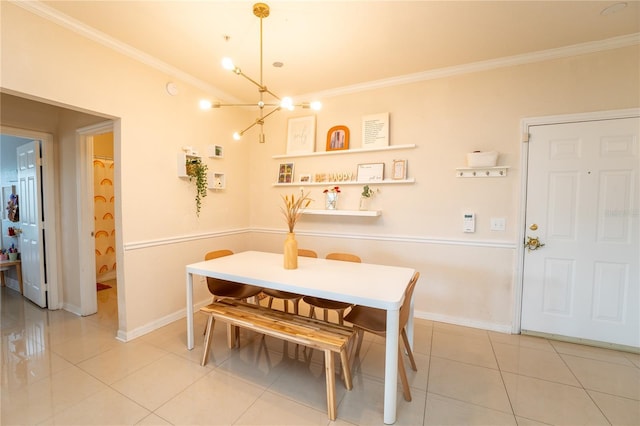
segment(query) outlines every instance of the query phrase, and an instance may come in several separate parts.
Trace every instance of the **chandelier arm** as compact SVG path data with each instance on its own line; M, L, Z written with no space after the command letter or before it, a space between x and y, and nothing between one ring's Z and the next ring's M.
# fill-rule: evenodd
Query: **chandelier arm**
M273 114L281 109L281 108L282 107L278 106L271 111L265 115L263 116L261 116L261 120L259 121L263 121L266 118Z
M256 103L246 104L225 104L219 103L221 104L216 104L211 108L228 107L254 107L258 105ZM265 104L265 106L276 106L276 104Z
M251 124L247 127L238 133L241 135L242 135L253 127L259 124L260 120L257 120Z
M238 75L243 77L258 87L258 89L262 91L265 90L266 90L266 88L258 82L253 79L240 70L237 74Z

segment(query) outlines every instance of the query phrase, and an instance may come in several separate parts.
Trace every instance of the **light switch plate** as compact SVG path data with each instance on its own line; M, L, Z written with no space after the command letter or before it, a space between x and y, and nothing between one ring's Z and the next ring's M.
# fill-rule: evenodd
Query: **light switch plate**
M495 231L505 231L506 227L506 219L504 218L491 218L490 230Z

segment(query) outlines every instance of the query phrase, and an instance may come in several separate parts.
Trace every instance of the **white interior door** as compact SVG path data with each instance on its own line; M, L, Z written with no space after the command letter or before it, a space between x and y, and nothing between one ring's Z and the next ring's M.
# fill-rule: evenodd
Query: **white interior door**
M522 310L521 327L523 332L535 332L640 348L640 279L639 274L640 252L639 168L638 137L640 121L637 117L620 119L536 126L530 127L526 213L526 238L537 238L543 246L536 248L534 243L524 253Z
M41 198L41 146L40 141L33 141L17 148L18 184L18 191L20 210L20 222L21 226L20 245L22 268L22 274L25 297L42 307L47 306L44 264L40 259L44 259L43 246L41 239L43 227L43 216Z

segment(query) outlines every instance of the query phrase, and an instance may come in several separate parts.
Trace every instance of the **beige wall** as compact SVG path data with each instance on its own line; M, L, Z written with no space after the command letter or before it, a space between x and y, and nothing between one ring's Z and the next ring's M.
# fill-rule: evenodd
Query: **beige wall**
M380 218L305 217L296 229L299 235L306 235L300 246L315 248L322 254L335 250L355 251L366 261L411 265L423 273L415 291L417 315L425 317L502 330L510 330L514 312L519 221L522 148L521 119L530 117L639 107L639 50L637 46L573 57L462 75L327 99L318 118L316 150L323 151L328 129L341 123L351 129L351 147L361 146L361 119L363 115L390 112L391 144L417 144L414 150L283 160L270 158L286 151L286 118L278 117L279 122L271 123L267 134L274 143L252 149L252 226L267 233L283 228L276 195L297 191L297 187L284 189L272 187L278 162L294 161L296 173L351 170L360 162L384 162L388 168L394 158L408 159L409 175L417 180L414 185L380 185L372 207L383 210ZM507 178L465 179L455 177L455 167L465 167L465 154L474 150L496 150L500 152L499 164L510 166ZM361 186L343 186L342 207L356 209ZM476 233L462 233L462 214L466 211L476 212ZM279 250L282 238L267 234L261 242L261 249ZM490 231L491 217L506 217L506 232ZM310 186L311 198L322 208L322 186Z
M638 46L462 75L324 99L324 109L317 115L317 150L323 150L328 128L342 123L351 129L351 147L359 147L362 115L389 111L391 119L391 144L417 144L414 150L294 159L297 174L352 169L360 162L386 162L399 158L409 159L409 175L417 180L415 184L381 186L372 207L382 209L382 216L376 219L327 217L302 219L297 228L301 247L315 248L321 255L337 250L357 252L366 261L415 266L423 275L416 291L416 315L505 331L510 331L513 315L521 173L520 121L526 117L639 107L639 53ZM180 315L184 305L184 264L200 259L204 251L214 245L240 250L248 248L280 251L286 228L280 213L280 196L299 189L273 187L279 160L271 157L286 152L286 119L306 113L279 113L266 123L267 144L257 144L257 135L250 131L241 143L233 143L228 135L254 118L250 113L228 109L204 112L197 110L197 101L208 94L176 79L181 94L172 98L163 89L170 77L45 21L13 5L2 2L2 88L117 117L121 131L115 147L115 158L120 167L116 180L121 206L122 255L118 260L120 282L124 283L125 320L120 330L124 337L133 337ZM199 220L195 215L193 185L175 177L176 155L184 144L203 152L212 143L224 145L225 160L207 160L211 170L226 172L227 190L208 194ZM500 164L511 166L508 177L491 179L456 179L454 168L464 166L466 152L479 149L500 151ZM477 213L477 233L461 233L461 214L468 209ZM341 198L343 208L356 208L360 186L347 186ZM489 231L490 217L506 217L506 232ZM88 75L83 64L99 62L103 65ZM310 187L314 199L321 202L321 187ZM206 290L199 286L195 300L206 300ZM38 27L38 35L28 29Z

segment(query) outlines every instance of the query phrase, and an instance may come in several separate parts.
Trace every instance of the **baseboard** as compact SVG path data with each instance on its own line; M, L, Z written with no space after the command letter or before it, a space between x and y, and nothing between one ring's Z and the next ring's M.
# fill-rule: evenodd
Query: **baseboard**
M473 320L468 318L456 317L415 310L414 313L414 317L416 318L451 324L473 328L509 334L512 334L512 324L502 324Z
M62 304L62 309L69 312L74 314L78 316L82 316L80 307L75 305L71 304L65 302L65 303Z
M142 326L129 331L118 330L116 337L119 341L127 342L147 334L171 323L186 317L186 308L184 308ZM208 298L194 305L194 312L195 312L210 302L210 296Z
M631 346L613 343L597 341L593 340L548 333L522 329L522 334L529 335L554 340L577 344L597 347L614 350L633 353L640 354L640 347Z

